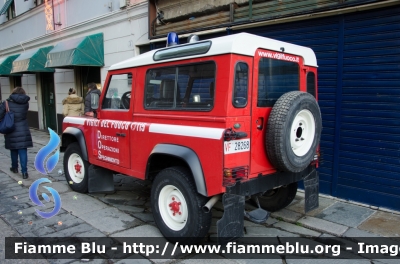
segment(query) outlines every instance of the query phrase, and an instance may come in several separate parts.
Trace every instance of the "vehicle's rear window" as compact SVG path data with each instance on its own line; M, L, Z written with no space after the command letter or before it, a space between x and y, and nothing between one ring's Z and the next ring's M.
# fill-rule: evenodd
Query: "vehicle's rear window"
M211 110L214 104L214 96L216 67L214 62L206 62L206 63L151 69L147 71L146 78L145 101L145 109L183 110L198 111Z
M307 92L311 94L315 97L315 86L316 82L315 80L315 76L314 72L308 72L307 75Z
M248 95L248 67L247 63L241 62L240 62L236 64L235 69L233 96L233 100L232 102L234 106L235 107L239 108L244 107L247 105Z
M261 58L259 62L258 89L258 94L257 107L272 107L280 96L287 92L292 91L299 90L299 67L298 63L286 61L267 58Z

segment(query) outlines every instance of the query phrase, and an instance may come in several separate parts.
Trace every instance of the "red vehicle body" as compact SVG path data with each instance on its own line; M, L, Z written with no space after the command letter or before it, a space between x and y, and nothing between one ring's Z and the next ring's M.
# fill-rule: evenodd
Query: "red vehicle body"
M210 208L222 196L226 214L236 215L236 224L223 218L218 222L218 236L227 240L242 236L244 200L252 196L256 202L260 196L261 207L269 211L278 210L288 205L293 199L296 193L298 181L305 179L308 210L318 206L317 150L321 129L321 119L317 102L317 68L315 56L311 49L243 33L235 35L169 47L143 54L112 66L109 70L101 96L94 117L66 117L63 122L62 149L65 153L64 164L67 180L73 182L72 189L81 192L109 191L113 188L112 173L118 173L144 180L153 180L152 201L156 224L165 236L172 240L181 239L186 242L196 242L207 233L211 220ZM271 132L271 113L280 99L289 103L287 108L281 106L276 110L289 109L284 120ZM256 214L247 216L256 222L266 221L267 212L261 218ZM278 119L283 116L278 110L276 115Z

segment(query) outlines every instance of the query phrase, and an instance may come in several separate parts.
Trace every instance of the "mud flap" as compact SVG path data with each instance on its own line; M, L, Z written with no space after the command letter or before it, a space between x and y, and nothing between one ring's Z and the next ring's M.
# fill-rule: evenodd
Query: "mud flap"
M305 205L304 203L305 209L304 207L305 213L306 213L319 207L319 177L318 172L314 169L311 173L304 178L305 198Z
M105 168L99 167L95 165L91 164L88 169L89 178L88 179L88 192L91 193L109 193L114 192L113 172L112 171Z
M223 216L217 223L218 243L222 245L235 240L243 236L244 232L244 217L245 197L243 196L224 193L222 200L224 208L224 212Z

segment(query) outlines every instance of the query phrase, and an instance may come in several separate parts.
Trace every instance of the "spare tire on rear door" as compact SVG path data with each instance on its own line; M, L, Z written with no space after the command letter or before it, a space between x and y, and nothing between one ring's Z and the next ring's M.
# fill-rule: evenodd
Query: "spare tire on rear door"
M306 168L314 158L320 139L322 124L320 109L316 100L311 94L305 92L293 91L284 94L278 99L273 107L268 120L266 135L266 149L269 160L274 167L279 171L300 172Z

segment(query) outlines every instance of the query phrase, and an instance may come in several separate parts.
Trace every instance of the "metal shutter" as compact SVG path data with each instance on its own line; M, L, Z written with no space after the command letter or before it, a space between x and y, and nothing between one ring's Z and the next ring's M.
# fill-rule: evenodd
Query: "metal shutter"
M342 86L340 120L341 124L340 138L339 169L337 184L337 195L344 198L359 201L373 205L400 209L400 15L400 7L391 8L358 14L344 17L343 30L344 42L343 49Z

